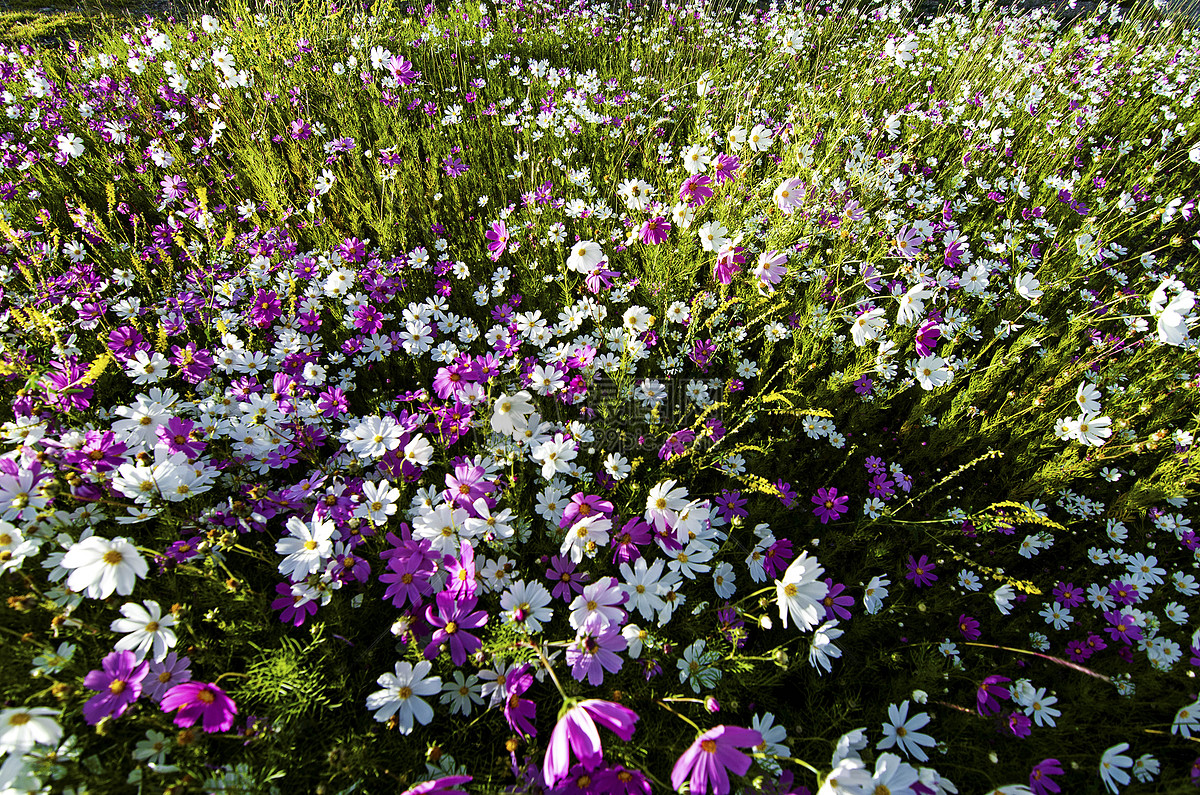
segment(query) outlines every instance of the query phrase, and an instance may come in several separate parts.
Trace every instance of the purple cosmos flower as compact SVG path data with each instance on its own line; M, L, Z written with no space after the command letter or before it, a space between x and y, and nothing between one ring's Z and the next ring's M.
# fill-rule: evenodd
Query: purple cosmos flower
M852 614L846 609L854 604L854 598L845 592L845 584L836 583L830 578L826 578L825 582L828 588L827 594L821 602L825 609L825 620L839 619L844 620L849 620Z
M1060 785L1049 777L1062 775L1064 771L1057 759L1044 759L1031 770L1029 778L1029 787L1037 795L1050 795L1061 792Z
M598 686L603 683L605 671L616 673L621 669L623 662L621 658L616 652L624 651L628 645L617 624L607 621L600 613L591 613L580 628L575 643L566 650L566 662L572 666L572 676L578 681L583 681L585 675L591 685Z
M386 64L393 78L405 86L413 84L421 76L420 72L413 69L412 62L393 56ZM417 790L415 789L411 792L416 795ZM465 783L463 782L452 782L455 783ZM469 776L466 780L470 780Z
M890 499L895 493L893 486L895 485L893 481L888 478L886 474L875 475L868 485L869 494L873 497L878 497L884 500Z
M536 728L533 722L536 716L536 704L532 700L520 698L532 685L533 679L532 670L528 663L523 663L511 671L506 678L507 697L505 701L504 715L511 728L520 734L530 737L537 736Z
M796 504L797 494L791 484L779 479L774 484L778 492L778 497L783 505L790 510Z
M438 612L435 616L433 604L427 607L425 617L430 625L437 628L424 651L425 659L432 659L437 656L441 644L446 643L450 646L452 662L456 665L462 665L469 654L473 653L482 647L482 641L464 630L478 628L487 623L489 617L486 611L471 612L478 602L475 598L458 598L453 594L445 591L438 594L435 601Z
M977 640L981 635L979 621L971 617L960 613L958 625L958 629L966 641L972 641Z
M876 456L870 456L865 461L865 466L869 473L874 475L883 474L886 472L885 462L880 458Z
M707 175L701 174L688 176L679 190L679 199L692 207L702 206L707 198L713 197L713 191L708 186L712 180Z
M383 597L386 600L390 599L397 609L403 608L406 604L412 604L414 608L419 608L423 602L423 598L430 593L429 579L434 572L433 559L424 555L415 553L402 556L391 557L388 561L388 570L380 575L380 581L388 585Z
M485 238L489 241L486 246L489 250L489 258L493 261L497 261L506 249L509 238L509 233L506 224L503 220L498 220L493 222L489 231L485 233Z
M936 565L929 561L925 555L920 556L919 560L910 555L907 562L908 570L905 575L916 587L928 587L938 580L938 576L932 572L936 569Z
M618 735L623 741L628 742L632 738L639 716L631 710L616 703L594 699L590 699L578 703L561 716L553 731L544 761L543 772L548 785L553 788L568 773L570 766L570 756L572 751L586 770L594 770L603 760L603 752L596 724L603 726Z
M744 518L749 515L744 509L747 502L742 496L740 491L735 491L723 490L720 496L716 498L715 502L724 519L729 522L735 515Z
M1002 684L1011 681L1009 678L997 675L993 675L984 679L977 691L977 712L982 716L997 714L1000 710L1000 701L1010 699L1010 690Z
M172 687L163 697L160 706L164 712L179 711L175 718L175 725L188 728L201 719L204 731L210 733L227 731L232 727L237 710L236 704L217 685L195 682L189 682Z
M1084 593L1082 588L1074 586L1073 583L1065 583L1060 581L1053 590L1053 594L1056 601L1068 608L1073 608L1078 606L1083 603Z
M572 591L576 594L582 593L585 584L590 578L590 574L586 572L575 572L576 565L569 557L555 556L550 559L550 567L546 572L546 578L556 583L552 590L552 595L566 602L572 601Z
M124 461L124 454L128 449L127 445L116 440L114 431L94 431L86 432L83 446L78 450L67 450L64 454L64 458L67 463L77 466L84 471L106 472L118 468Z
M207 446L205 442L199 441L196 423L190 419L177 417L173 417L165 423L156 429L156 436L166 447L170 453L184 453L189 459L194 460L200 456Z
M1113 640L1129 645L1143 637L1142 629L1137 626L1132 616L1114 611L1104 611L1103 616L1112 626L1106 627L1104 631L1108 633Z
M265 289L260 289L255 295L249 315L251 322L259 328L265 328L273 323L281 315L281 303L276 293Z
M442 163L445 174L451 178L456 178L464 174L469 170L469 166L457 158L453 157L448 157L443 159Z
M608 795L651 795L652 791L651 786L645 775L641 771L629 770L622 766L618 765L610 768L603 768L595 772L593 776L593 787L596 792L602 792Z
M459 775L439 778L421 783L405 791L402 795L468 795L465 791L454 788L460 784L466 784L474 779L469 775Z
M756 731L744 728L720 725L701 734L679 758L672 769L671 786L678 791L685 781L690 781L689 792L695 795L703 795L711 790L716 795L725 795L731 791L727 770L731 770L737 775L745 775L751 764L751 758L735 747L755 747L763 743L762 735Z
M902 228L893 241L897 251L898 255L905 259L913 259L920 250L922 239L921 235L917 231L906 226Z
M763 568L769 578L779 577L785 570L794 556L793 545L791 541L786 539L779 539L766 550L763 555Z
M674 456L683 454L686 450L689 443L695 439L695 432L688 429L684 429L675 432L670 435L658 452L658 457L664 461L668 461Z
M570 502L565 506L563 516L560 522L560 528L566 528L572 525L577 518L585 519L594 515L609 515L613 510L613 503L596 496L577 493L571 496Z
M1015 736L1022 739L1031 735L1032 720L1027 716L1019 712L1014 712L1008 716L1006 723L1008 730Z
M640 546L650 543L651 538L650 525L645 522L641 516L636 516L627 521L620 531L614 534L611 543L613 547L613 564L624 563L632 563L641 557Z
M477 579L474 550L469 541L463 539L460 543L460 559L447 555L444 560L447 577L446 590L457 598L474 598L477 590Z
M656 245L665 242L672 227L669 221L660 216L656 216L642 223L639 232L639 236L644 245Z
M849 496L838 496L837 488L819 488L816 496L812 497L811 501L818 506L813 511L816 516L821 519L822 524L827 524L831 519L835 520L848 511L847 505Z
M735 178L737 169L740 164L737 157L723 153L717 156L717 162L714 173L716 184L720 185Z
M83 685L99 693L87 701L82 709L88 725L94 725L106 717L120 717L141 694L143 680L149 671L150 663L144 660L139 664L132 651L123 650L110 653L102 661L102 669L90 671L85 677Z
M935 350L941 334L940 328L936 322L932 320L926 320L918 329L916 336L916 349L919 356L924 357L931 356Z
M165 692L176 685L188 682L192 679L192 673L190 669L190 659L185 656L178 656L176 652L171 652L160 662L151 661L148 675L143 682L144 693L152 700L158 704Z

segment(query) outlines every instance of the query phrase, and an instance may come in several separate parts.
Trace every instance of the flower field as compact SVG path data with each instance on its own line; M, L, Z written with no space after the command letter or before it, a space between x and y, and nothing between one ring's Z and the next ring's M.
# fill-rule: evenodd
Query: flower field
M429 5L234 2L218 15L144 21L56 47L0 49L0 596L0 793L719 793L911 795L954 793L1180 793L1200 786L1200 538L1192 524L1198 479L1200 223L1200 34L1160 8L1106 6L1067 24L1050 12L973 6L918 20L908 7L847 4L747 8L510 1Z

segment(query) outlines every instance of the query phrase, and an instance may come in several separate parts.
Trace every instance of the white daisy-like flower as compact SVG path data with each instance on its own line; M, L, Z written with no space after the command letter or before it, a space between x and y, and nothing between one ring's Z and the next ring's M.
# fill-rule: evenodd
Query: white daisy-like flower
M97 536L92 536L73 545L64 555L60 565L71 572L67 580L67 586L70 590L83 593L90 598L103 599L111 595L114 591L123 596L130 595L137 579L145 578L149 566L128 539L122 537L110 540Z
M143 606L133 603L127 603L120 608L124 618L114 620L110 626L110 630L126 634L115 645L115 649L132 651L140 662L152 649L154 662L160 662L168 655L168 650L176 645L177 639L175 632L170 628L176 625L175 617L170 613L163 615L160 605L154 600L143 600Z

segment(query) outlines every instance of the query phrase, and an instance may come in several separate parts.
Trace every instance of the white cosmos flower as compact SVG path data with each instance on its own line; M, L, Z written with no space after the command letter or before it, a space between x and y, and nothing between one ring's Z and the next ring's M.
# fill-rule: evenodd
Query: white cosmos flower
M377 722L385 722L394 717L399 731L403 734L411 733L415 721L423 725L428 724L434 716L433 708L421 697L438 695L443 685L439 676L428 676L433 664L427 661L421 661L414 666L407 662L396 662L394 674L386 673L380 676L376 682L384 689L369 694L366 703L367 710L375 710L374 717Z
M57 746L62 736L62 729L51 716L57 714L57 710L45 707L15 708L0 711L0 754L10 753L19 756L29 751L36 745L40 745L52 747Z
M148 652L153 651L152 659L156 662L160 662L168 655L168 650L176 645L177 639L175 632L171 629L176 623L175 617L170 613L163 615L160 605L154 600L143 600L143 606L135 603L127 603L120 608L124 618L114 620L110 626L110 630L126 634L115 645L114 649L131 651L136 655L139 661L145 658Z
M84 593L90 598L104 599L111 595L114 591L123 596L131 594L136 580L145 577L148 571L148 564L127 539L122 537L110 540L97 536L92 536L73 545L65 554L61 562L62 567L71 571L66 584L70 590Z
M533 405L529 402L533 396L526 390L522 390L511 396L501 393L497 398L493 408L493 415L491 419L491 427L498 433L512 436L528 428L528 417L533 411Z
M828 586L821 580L824 570L816 558L809 558L806 550L792 561L785 572L783 578L776 581L777 602L783 627L786 629L790 620L795 622L799 630L806 631L816 627L824 615L824 608L820 601L828 594Z
M286 556L279 566L279 571L294 582L298 581L320 570L325 560L332 555L332 535L335 529L335 523L330 519L321 520L315 512L311 522L307 523L294 516L289 518L286 527L290 535L279 540L276 545L276 552Z
M597 242L586 240L575 244L567 261L567 265L570 269L580 273L588 273L604 259L604 252Z

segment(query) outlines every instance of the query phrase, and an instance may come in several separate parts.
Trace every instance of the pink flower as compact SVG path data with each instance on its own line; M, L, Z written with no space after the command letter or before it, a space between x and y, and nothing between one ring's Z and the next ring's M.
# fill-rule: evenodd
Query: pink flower
M679 199L692 207L702 206L706 199L713 196L713 192L708 186L712 180L707 175L697 174L688 177L684 182L679 192Z
M425 617L429 624L436 628L429 643L424 650L425 659L434 659L438 654L440 645L444 643L449 646L453 663L457 666L465 663L467 656L479 650L482 645L482 640L464 630L482 627L488 620L488 614L484 611L471 612L478 601L474 598L458 597L446 590L437 595L436 600L437 613L435 616L433 604L427 607Z
M489 231L485 233L485 238L489 241L487 245L490 252L489 258L496 262L506 249L509 236L506 224L503 220L499 220L492 223Z
M727 770L731 770L738 775L745 775L751 764L751 758L735 747L756 747L764 742L759 732L750 729L720 725L700 735L675 763L672 773L671 782L673 788L678 791L685 781L690 781L689 792L698 795L709 792L709 784L716 795L725 795L731 791Z
M936 348L939 339L941 335L941 330L937 323L932 320L926 320L919 328L916 335L916 349L919 356L924 357L931 356Z
M237 710L236 704L217 685L197 682L187 682L171 688L163 697L160 706L164 712L179 711L175 718L175 724L182 727L190 727L202 718L204 731L210 733L227 731L232 727Z
M663 243L666 239L671 229L671 224L663 217L657 216L644 222L639 231L640 238L644 244L651 245L655 245Z
M608 701L590 699L578 703L561 716L554 729L546 752L543 771L547 784L552 788L567 775L570 768L570 755L572 750L586 770L594 770L603 760L603 752L596 724L598 723L616 734L624 741L629 742L635 730L639 716L628 708Z

